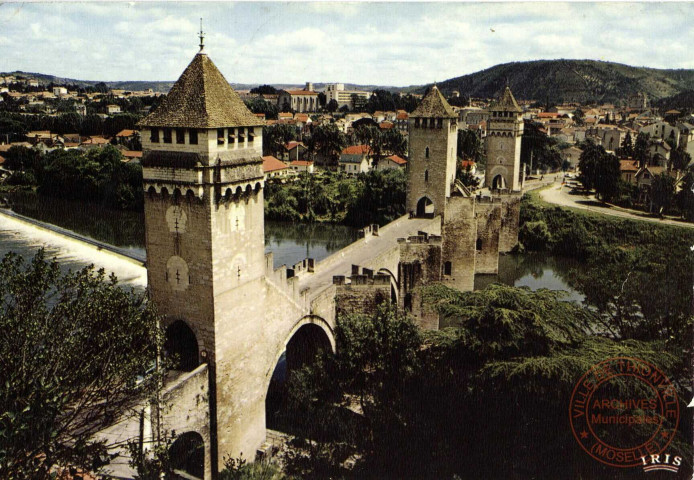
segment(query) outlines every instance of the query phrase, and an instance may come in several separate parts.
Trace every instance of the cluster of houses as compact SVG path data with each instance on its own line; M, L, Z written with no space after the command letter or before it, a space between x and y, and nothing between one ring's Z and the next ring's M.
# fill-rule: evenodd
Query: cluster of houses
M38 79L27 77L20 77L13 75L0 75L0 102L4 101L3 94L10 98L20 102L19 109L22 111L52 115L57 113L56 100L67 100L73 104L75 112L83 116L87 115L87 104L100 101L105 97L120 99L157 96L162 94L149 89L141 91L128 91L121 89L112 89L108 93L94 92L81 92L70 90L65 86L54 86L50 88L40 83ZM103 118L122 113L120 105L112 104L106 104L96 114ZM147 113L147 106L141 113Z
M374 154L368 145L354 145L343 148L338 163L338 171L353 176L373 170L403 169L407 166L407 160L397 155L389 155L381 158L374 167ZM274 156L263 156L263 165L265 178L287 177L305 172L312 173L317 172L313 161L304 160L306 147L302 142L294 141L285 144L281 160Z
M88 151L94 149L102 148L107 145L113 145L123 154L123 162L130 162L139 163L142 156L142 151L132 149L133 142L139 143L139 131L126 129L119 132L113 138L100 135L88 136L82 136L76 133L58 134L47 131L31 131L26 134L27 141L0 144L0 166L7 160L3 155L16 145L37 150L44 154L57 149Z

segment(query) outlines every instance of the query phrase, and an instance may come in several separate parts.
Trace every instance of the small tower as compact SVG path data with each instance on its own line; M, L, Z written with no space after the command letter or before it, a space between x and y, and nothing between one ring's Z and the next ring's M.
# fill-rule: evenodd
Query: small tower
M492 104L489 109L490 113L486 143L487 163L485 177L485 185L492 190L505 190L515 192L521 190L520 169L521 139L523 131L523 121L521 117L522 111L518 105L509 87L507 85L499 101Z
M221 455L250 451L265 438L263 415L251 415L233 403L239 383L232 380L240 362L236 346L250 332L259 330L263 320L262 280L265 273L262 150L262 120L252 114L204 51L201 33L201 48L158 108L140 122L143 151L143 178L145 194L145 223L148 281L151 298L164 318L167 338L166 350L178 356L178 371L193 371L208 378L202 385L209 385L209 395L196 391L202 400L185 404L199 413L176 416L168 426L180 433L188 430L202 437L205 448L205 472L216 471ZM250 439L245 445L238 439Z
M457 134L457 115L436 86L433 86L417 107L409 116L408 124L409 138L409 145L407 195L407 211L413 212L418 216L428 216L443 215L445 208L445 201L450 195L456 172Z

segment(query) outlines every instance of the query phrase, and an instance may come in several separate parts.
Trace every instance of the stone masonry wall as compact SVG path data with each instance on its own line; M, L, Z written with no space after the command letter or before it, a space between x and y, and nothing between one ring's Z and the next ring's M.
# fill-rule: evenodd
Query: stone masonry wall
M425 329L438 329L439 325L438 313L423 310L421 287L431 283L441 281L442 277L441 245L442 241L440 236L415 236L407 239L398 239L400 250L400 263L398 269L399 289L398 306L400 310L412 316L416 324Z
M475 247L477 235L477 221L475 217L475 197L452 196L448 199L442 227L442 263L451 262L451 275L442 277L445 284L463 291L472 291L474 287L475 261Z
M498 273L499 248L499 237L501 225L502 205L500 199L492 197L478 197L476 207L477 231L475 266L475 274L494 274Z
M339 276L334 277L333 281L336 286L336 294L335 298L336 312L338 318L345 315L354 314L363 314L367 315L373 313L378 305L385 302L390 302L391 292L391 283L389 275L381 275L377 274L372 276L368 275L353 275L349 277Z
M457 137L457 129L450 130L450 119L443 119L442 128L415 128L412 120L410 120L407 195L406 207L408 212L416 212L418 201L423 197L428 197L434 204L434 215L439 215L443 213L445 208L445 199L450 193L450 187L455 175L455 153ZM427 146L429 150L429 158L426 157Z
M518 237L520 214L520 203L522 194L509 194L501 196L502 206L502 211L500 232L499 239L499 253L505 253L509 252L514 248L518 242Z

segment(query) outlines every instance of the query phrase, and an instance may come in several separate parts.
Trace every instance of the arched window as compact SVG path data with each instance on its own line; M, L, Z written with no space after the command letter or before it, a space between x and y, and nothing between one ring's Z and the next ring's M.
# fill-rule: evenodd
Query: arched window
M164 349L167 354L175 363L172 369L182 371L193 371L199 364L198 344L195 334L185 322L181 320L177 320L166 329L166 337Z
M425 149L425 158L427 158L427 160L430 156L430 150L428 146Z
M428 182L429 176L428 174L428 170L425 170L425 174L424 176L425 182Z
M185 473L187 478L198 478L202 479L204 476L204 443L200 434L196 432L185 432L177 437L171 446L169 451L171 466L175 473Z

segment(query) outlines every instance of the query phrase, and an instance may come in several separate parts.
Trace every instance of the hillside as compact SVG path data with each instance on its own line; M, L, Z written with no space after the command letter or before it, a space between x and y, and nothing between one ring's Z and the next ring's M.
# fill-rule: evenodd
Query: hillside
M565 60L546 60L501 64L479 72L451 79L438 83L439 88L446 94L456 89L463 96L490 98L497 96L508 81L516 98L524 100L534 100L544 103L559 103L564 101L591 102L616 102L638 92L646 92L651 99L658 99L675 95L683 91L694 89L694 70L669 70L630 66L616 63L588 60ZM422 93L426 86L416 89Z

